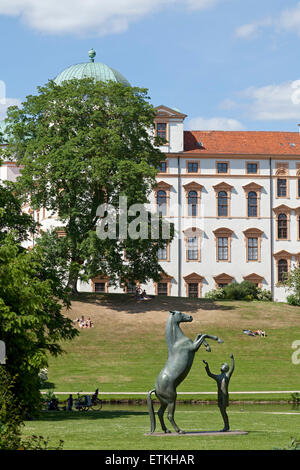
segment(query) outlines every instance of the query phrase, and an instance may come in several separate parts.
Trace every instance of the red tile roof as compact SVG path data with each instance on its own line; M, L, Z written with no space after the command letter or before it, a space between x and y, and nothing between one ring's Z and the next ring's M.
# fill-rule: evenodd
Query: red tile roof
M257 131L184 131L184 152L190 154L236 154L267 155L300 155L300 134L297 132L279 132Z

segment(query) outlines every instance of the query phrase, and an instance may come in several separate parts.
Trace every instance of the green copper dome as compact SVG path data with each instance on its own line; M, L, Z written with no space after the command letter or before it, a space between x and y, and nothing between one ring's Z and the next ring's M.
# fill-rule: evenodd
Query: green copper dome
M57 75L57 76L54 80L56 84L61 85L63 81L70 80L75 78L79 79L86 78L93 78L97 81L102 81L106 82L111 80L117 82L122 83L126 86L130 86L130 83L119 72L115 70L103 63L98 62L94 62L94 58L96 53L92 48L89 52L90 61L85 63L81 63L73 65L67 68Z

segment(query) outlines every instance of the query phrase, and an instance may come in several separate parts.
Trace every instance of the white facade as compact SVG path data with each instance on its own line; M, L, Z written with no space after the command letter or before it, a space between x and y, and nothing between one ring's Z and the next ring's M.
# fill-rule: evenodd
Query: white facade
M186 115L161 105L157 110L156 124L158 132L165 136L168 143L160 148L165 155L165 163L157 177L157 188L153 192L150 203L157 210L158 191L164 191L167 203L165 218L175 225L175 237L160 263L167 275L158 286L151 283L140 288L145 288L148 294L165 293L172 296L192 296L204 297L208 291L233 281L239 282L248 279L263 288L272 291L274 300L285 301L287 292L279 283L281 274L299 264L300 256L300 137L298 133L249 133L184 131L183 124ZM80 284L78 289L86 291L101 290L112 292L123 292L122 288L109 287L109 278L98 278L88 284ZM41 209L33 214L45 230L59 225L57 219ZM15 181L19 170L14 164L6 163L0 169L0 179ZM197 139L200 134L201 142Z

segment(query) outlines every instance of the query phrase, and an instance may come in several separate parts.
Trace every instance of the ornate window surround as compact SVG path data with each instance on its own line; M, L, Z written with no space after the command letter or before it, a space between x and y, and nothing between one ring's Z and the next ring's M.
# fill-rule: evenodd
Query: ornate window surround
M202 282L204 278L204 277L194 272L190 274L183 277L185 281L186 295L187 298L189 295L189 283L198 284L198 297L199 299L202 295Z
M243 231L245 239L246 253L246 262L261 262L261 242L262 234L265 233L261 230L257 228L250 228ZM258 249L258 256L257 260L251 260L249 259L248 250L248 239L251 238L257 238L258 242L257 251Z
M186 205L186 217L199 217L200 213L200 204L201 194L203 187L204 186L196 182L193 181L184 185L183 184L184 191L185 189ZM197 194L197 212L196 216L189 216L189 205L188 201L189 197L189 192L194 190Z
M234 279L235 278L225 273L223 273L218 275L217 275L213 277L215 282L215 287L218 288L218 285L221 284L231 284L233 281Z
M288 179L289 173L289 164L285 162L276 162L275 166L276 188L276 193L275 198L278 199L289 199L290 197L289 178ZM286 179L286 196L282 196L278 195L278 180L280 179Z
M275 208L273 208L273 211L275 215L276 219L276 233L275 240L278 241L289 241L290 239L290 218L291 212L293 209L283 204L280 205ZM278 236L278 216L281 214L285 214L287 218L287 238L283 239L279 239Z
M213 187L215 191L216 201L216 214L217 218L230 218L231 214L231 194L233 187L233 186L225 182L222 182L215 185ZM219 216L218 213L218 193L220 192L223 191L227 193L227 205L228 209L227 212L227 216Z
M158 182L153 191L154 191L155 203L156 210L158 213L157 197L158 191L160 191L161 190L166 192L166 215L164 216L168 216L169 215L170 197L170 193L172 186L166 182L162 181L161 181L159 182Z
M167 283L167 296L170 296L171 292L171 284L173 277L173 276L163 273L161 273L161 279L159 282L155 282L154 285L155 295L158 295L158 284L161 283Z
M242 187L244 188L246 199L246 214L247 218L259 218L260 216L260 208L261 192L263 188L264 187L254 182L252 182ZM248 209L248 205L249 193L254 191L257 195L257 215L255 216L249 216Z
M276 273L277 283L281 283L280 282L278 279L278 265L280 260L283 259L287 261L288 272L290 271L291 263L291 261L293 254L290 253L285 250L282 250L274 254L273 255L274 258L276 263Z
M92 291L93 292L95 292L95 284L98 283L104 283L105 285L105 293L108 293L109 281L109 277L107 276L98 276L91 279Z
M200 229L195 227L193 227L183 230L184 235L185 247L186 256L185 257L186 262L200 262L201 260L201 244L203 233L204 232ZM196 237L197 239L198 255L197 259L188 259L188 240L189 238L193 238Z
M231 262L231 247L232 237L233 231L230 229L225 227L221 227L213 231L214 235L215 235L216 253L216 261L219 262ZM218 238L228 238L228 259L226 260L219 259L218 254Z
M251 282L258 285L259 288L262 288L262 282L264 279L265 278L255 273L253 273L246 276L243 276L243 279L247 281Z

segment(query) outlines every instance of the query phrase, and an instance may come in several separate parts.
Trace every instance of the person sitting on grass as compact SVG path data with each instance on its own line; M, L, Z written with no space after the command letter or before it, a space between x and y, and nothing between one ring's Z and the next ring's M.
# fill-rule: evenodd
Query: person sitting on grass
M151 299L149 296L148 298L146 292L144 289L141 295L141 300L151 300Z

